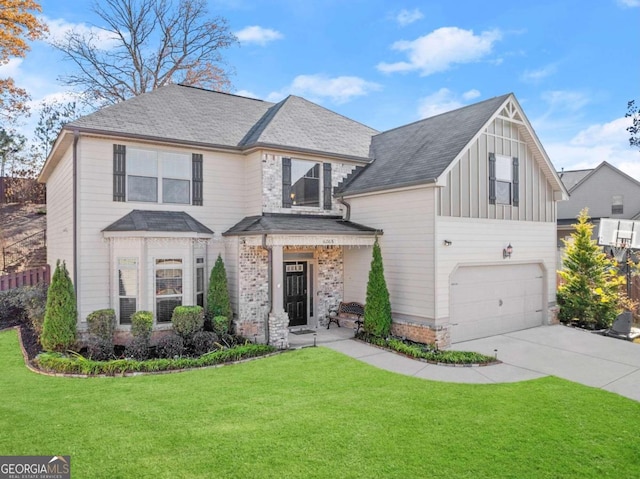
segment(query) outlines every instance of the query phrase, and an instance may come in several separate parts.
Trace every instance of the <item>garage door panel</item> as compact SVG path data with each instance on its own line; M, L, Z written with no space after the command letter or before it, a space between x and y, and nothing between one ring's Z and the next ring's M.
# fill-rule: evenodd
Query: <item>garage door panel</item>
M452 343L538 326L543 322L543 274L539 264L518 264L511 265L471 266L461 267L452 275L450 287L450 320L452 325L451 334Z

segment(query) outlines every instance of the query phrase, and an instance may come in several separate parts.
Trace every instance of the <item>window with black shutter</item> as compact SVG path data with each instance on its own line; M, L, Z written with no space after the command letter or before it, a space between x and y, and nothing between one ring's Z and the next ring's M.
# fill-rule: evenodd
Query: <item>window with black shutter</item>
M282 208L291 208L292 204L291 189L291 158L282 158Z
M513 190L512 197L512 204L515 208L519 206L519 161L517 157L513 157L513 169L512 192Z
M489 153L489 204L496 204L496 159L494 153Z

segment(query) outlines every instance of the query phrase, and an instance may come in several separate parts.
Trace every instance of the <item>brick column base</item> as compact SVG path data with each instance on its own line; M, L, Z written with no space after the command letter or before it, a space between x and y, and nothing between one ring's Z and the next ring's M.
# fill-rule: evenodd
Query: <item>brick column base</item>
M289 330L288 331L289 318L287 313L284 311L280 313L270 313L268 318L269 328L269 344L280 349L287 349L289 346L288 340Z

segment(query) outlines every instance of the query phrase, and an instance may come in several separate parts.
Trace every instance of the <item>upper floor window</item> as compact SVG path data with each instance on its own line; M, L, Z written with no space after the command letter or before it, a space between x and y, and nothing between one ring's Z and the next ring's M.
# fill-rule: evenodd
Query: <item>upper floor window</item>
M489 200L490 204L501 204L506 205L519 206L519 167L518 158L512 158L507 156L489 153Z
M306 207L331 209L332 205L331 190L332 181L331 174L331 164L298 159L282 158L282 179L283 207L287 208L296 207Z
M127 147L123 145L114 145L113 201L133 201L158 203L202 205L202 154L186 154Z
M613 195L612 198L611 214L623 214L623 195Z

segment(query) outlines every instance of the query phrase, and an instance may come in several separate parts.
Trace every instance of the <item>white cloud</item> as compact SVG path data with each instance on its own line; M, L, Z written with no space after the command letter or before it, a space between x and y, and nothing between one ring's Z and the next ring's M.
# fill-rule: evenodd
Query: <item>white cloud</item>
M493 45L502 38L502 33L498 30L485 31L479 35L475 35L472 30L466 30L455 27L444 27L411 41L397 41L392 45L392 49L402 52L407 52L408 60L394 63L381 62L377 65L378 70L387 73L399 72L420 71L421 77L448 70L452 65L475 62L480 60L492 52Z
M247 44L257 44L264 47L267 43L284 38L283 34L275 30L258 26L248 26L243 29L234 33L241 42Z
M415 22L425 17L422 12L417 8L410 11L406 9L401 10L396 17L396 20L400 26L405 26Z
M74 24L62 19L50 19L43 15L41 19L48 25L49 29L47 40L52 43L61 42L65 40L66 35L72 31L86 37L90 37L94 46L99 49L106 50L114 49L119 43L118 36L112 32L95 26L89 26L83 23Z
M471 100L477 98L481 95L480 91L476 89L472 89L464 93L463 94L462 96L464 100Z
M21 58L10 58L8 62L4 64L0 65L0 78L4 78L9 77L15 78L19 76L21 72L20 67L24 59Z
M557 170L563 169L568 170L593 168L605 161L640 181L640 151L629 146L629 133L625 130L631 123L630 119L623 117L604 124L596 124L582 130L575 135L567 142L559 142L545 143L544 147Z
M419 99L418 113L421 118L427 118L433 116L462 107L463 103L457 99L453 92L446 88L441 88L440 90L426 97Z
M627 8L640 7L640 0L617 0L618 5L622 6Z
M346 103L356 97L368 95L369 93L382 89L379 84L367 81L361 78L352 76L342 76L331 78L321 74L313 75L300 75L294 78L293 82L288 86L279 91L273 92L268 95L267 100L272 101L279 101L289 94L292 94L319 100L324 98L328 98L336 104Z
M557 71L557 67L555 64L551 64L544 67L538 69L532 70L526 70L521 76L521 80L528 83L535 83L553 74Z

